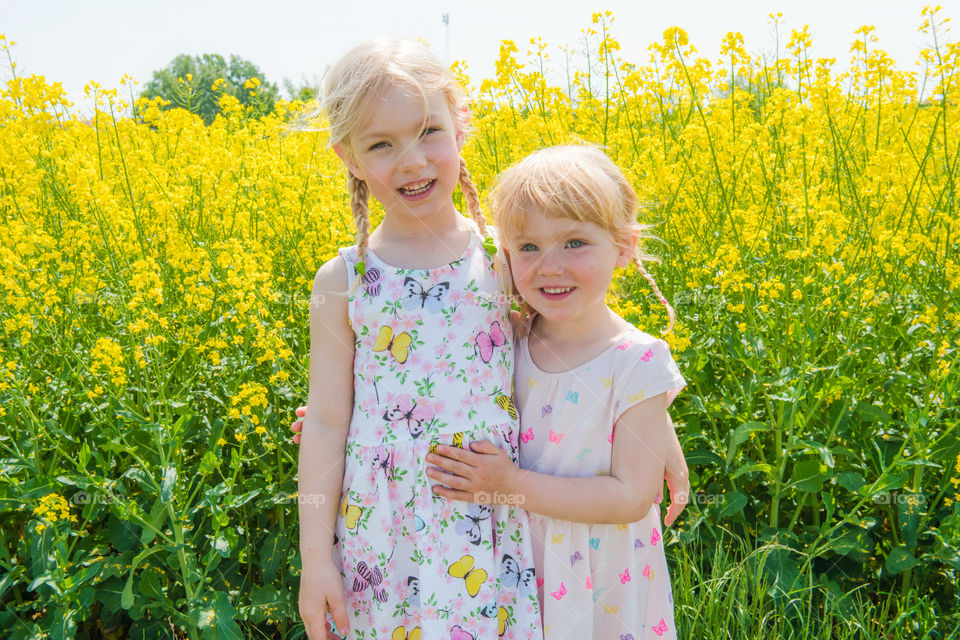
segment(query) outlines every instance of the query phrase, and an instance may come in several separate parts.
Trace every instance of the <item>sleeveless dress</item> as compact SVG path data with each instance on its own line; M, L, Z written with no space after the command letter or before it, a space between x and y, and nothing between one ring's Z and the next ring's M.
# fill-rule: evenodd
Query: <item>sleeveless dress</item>
M508 299L499 293L498 276L474 226L467 248L459 259L436 269L399 269L385 263L368 250L361 280L348 299L348 317L355 334L354 407L347 440L342 495L335 533L334 556L344 580L352 638L472 640L478 638L542 639L527 512L515 506L449 501L433 494L424 457L436 443L459 446L486 439L517 456L517 415L512 399L513 348ZM339 250L351 274L359 272L356 246Z
M630 524L584 524L530 514L538 585L541 590L544 638L594 638L608 640L676 639L671 589L663 547L659 505L654 504L645 518ZM666 392L669 405L685 383L665 342L633 328L621 334L615 344L588 362L564 372L550 373L540 370L530 356L527 338L520 339L516 355L516 396L522 419L520 450L521 468L559 476L578 477L610 474L615 422L625 411L642 400Z

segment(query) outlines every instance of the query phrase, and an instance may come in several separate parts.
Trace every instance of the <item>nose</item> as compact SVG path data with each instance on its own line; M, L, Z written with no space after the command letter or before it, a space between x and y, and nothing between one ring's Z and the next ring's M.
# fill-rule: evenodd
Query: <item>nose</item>
M408 172L420 170L426 166L426 155L418 142L412 142L403 149L400 160L399 167L403 172Z
M562 273L563 267L559 252L555 249L542 250L540 258L537 265L537 270L540 275L556 275Z

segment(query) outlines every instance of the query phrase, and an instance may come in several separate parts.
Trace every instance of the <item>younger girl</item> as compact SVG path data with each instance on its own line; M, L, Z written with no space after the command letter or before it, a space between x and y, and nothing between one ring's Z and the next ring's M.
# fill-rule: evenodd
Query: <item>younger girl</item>
M427 461L445 470L429 469L427 474L439 482L434 492L449 499L474 500L478 495L496 502L520 503L529 511L534 534L536 581L540 592L545 638L672 638L676 636L669 580L662 543L660 513L655 500L664 479L664 464L674 437L667 407L685 384L664 342L638 330L616 315L604 302L614 269L635 261L666 305L655 284L640 264L637 242L641 229L636 223L637 197L623 175L601 151L588 147L557 147L535 153L501 175L490 202L508 257L516 289L533 315L517 347L516 399L522 417L519 469L505 453L490 443L474 443L470 451L441 446ZM505 565L502 575L522 580L530 577Z
M322 102L334 150L346 166L358 241L318 270L311 298L309 400L302 430L298 473L302 568L300 610L309 638L323 638L325 613L331 611L338 632L352 638L434 639L537 638L542 636L536 590L501 577L502 565L533 571L527 514L513 507L454 503L431 493L425 473L425 455L435 445L490 440L508 448L517 441L516 413L509 399L513 369L512 335L507 297L501 293L475 191L459 153L466 135L467 112L461 92L441 63L421 44L396 41L371 41L352 49L326 73ZM368 198L372 194L386 210L382 224L369 233ZM451 197L458 183L465 195L473 222L458 214Z

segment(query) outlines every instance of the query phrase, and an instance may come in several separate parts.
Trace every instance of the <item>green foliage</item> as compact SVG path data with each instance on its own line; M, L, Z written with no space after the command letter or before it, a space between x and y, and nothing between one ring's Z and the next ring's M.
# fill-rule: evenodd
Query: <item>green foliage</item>
M232 54L228 62L219 54L204 54L197 57L184 54L178 56L163 69L154 72L151 80L145 85L140 98L160 98L169 103L168 107L179 107L199 115L208 126L221 111L220 99L224 95L234 96L243 106L251 108L257 117L271 113L279 94L276 86L266 81L260 69L252 63Z

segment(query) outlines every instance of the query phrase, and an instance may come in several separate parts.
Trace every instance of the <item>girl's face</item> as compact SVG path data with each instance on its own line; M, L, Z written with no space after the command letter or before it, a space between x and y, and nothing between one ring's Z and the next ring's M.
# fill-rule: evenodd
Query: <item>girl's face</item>
M450 213L453 209L452 194L459 177L459 155L464 139L464 133L456 123L445 99L439 94L427 95L426 99L406 88L396 87L372 101L368 118L354 133L349 149L340 144L334 146L335 151L356 177L365 181L374 197L382 203L388 215L401 218L408 217L426 221L440 213Z
M597 224L548 215L541 211L525 212L519 234L514 238L508 238L508 253L515 286L526 302L549 323L578 323L588 332L593 321L607 317L605 299L615 267L625 267L629 262L632 254L629 247L620 248L609 233Z

